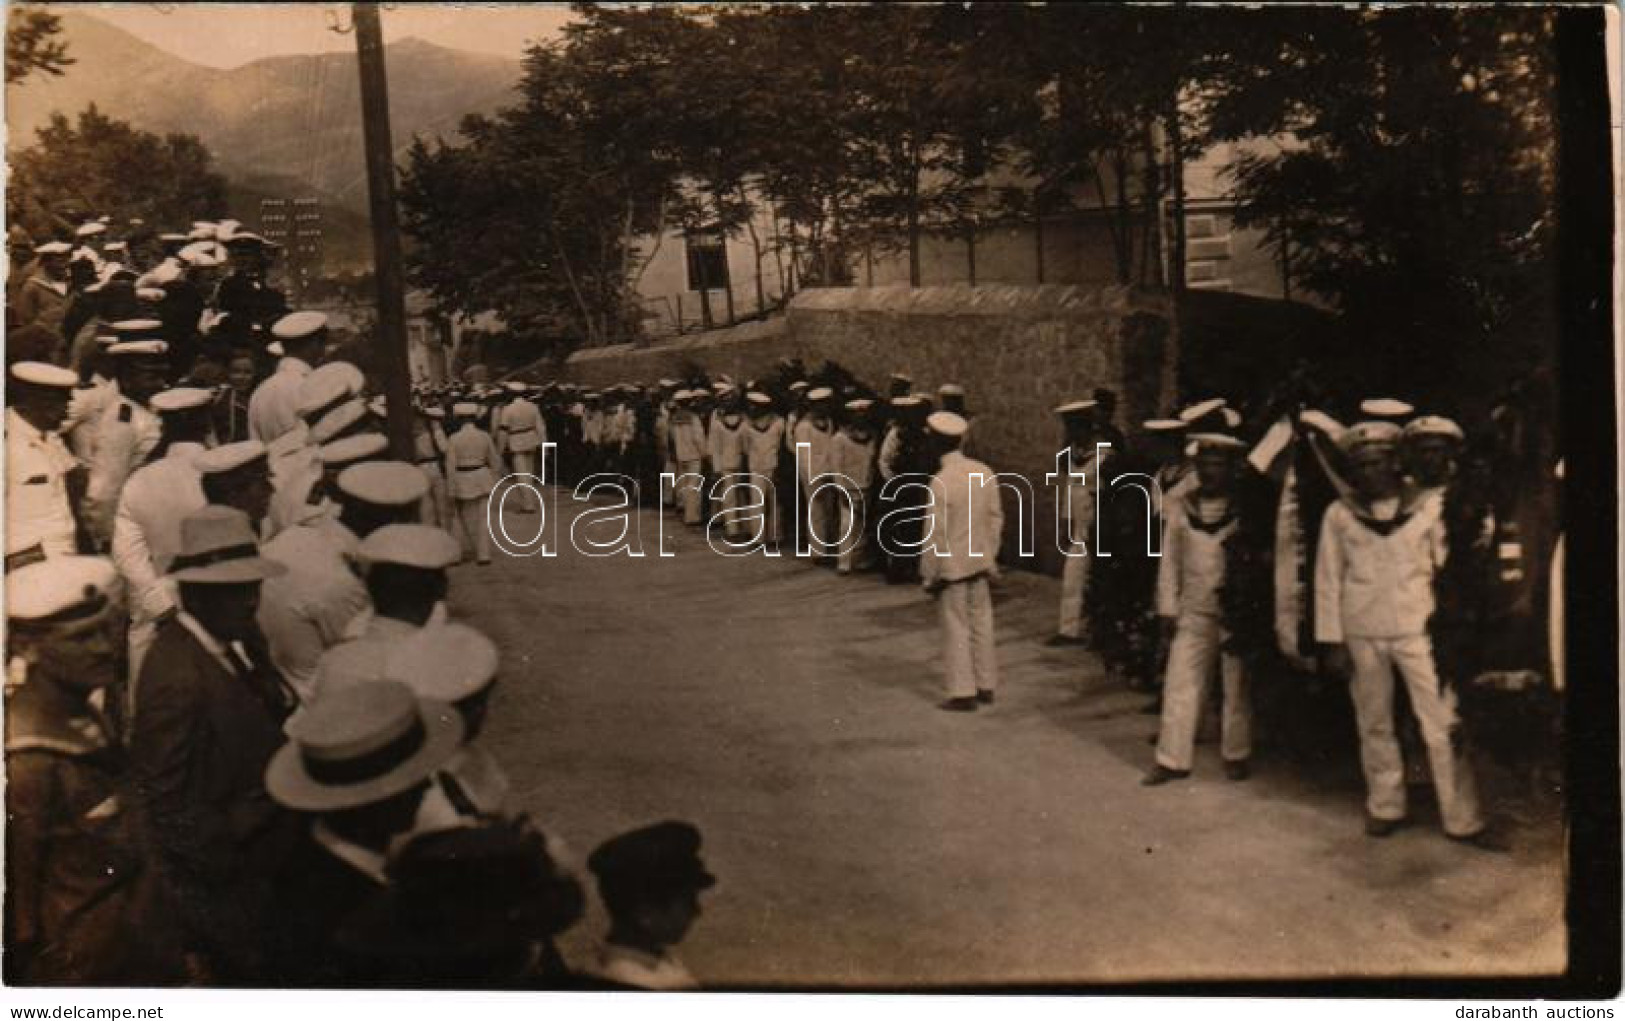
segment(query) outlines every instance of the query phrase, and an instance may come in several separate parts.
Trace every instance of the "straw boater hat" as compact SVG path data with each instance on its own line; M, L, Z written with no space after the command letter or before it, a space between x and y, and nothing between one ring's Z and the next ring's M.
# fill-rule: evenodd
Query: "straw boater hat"
M368 682L341 689L317 699L288 727L290 740L272 757L265 774L266 790L282 806L300 812L330 812L372 804L404 792L425 781L460 749L464 731L460 716L450 705L417 698L405 685L393 682Z
M253 527L246 515L237 509L218 505L207 505L181 520L181 549L171 565L169 576L177 582L199 584L247 584L281 576L287 572L281 563L260 556Z

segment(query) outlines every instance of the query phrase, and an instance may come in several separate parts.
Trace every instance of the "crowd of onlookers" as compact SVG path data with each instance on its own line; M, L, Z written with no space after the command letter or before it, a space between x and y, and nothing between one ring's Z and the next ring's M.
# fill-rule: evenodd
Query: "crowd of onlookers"
M502 663L494 643L447 612L454 567L466 558L441 505L490 484L485 434L454 432L425 456L397 460L384 436L385 412L356 366L338 357L324 314L291 310L265 273L276 246L233 223L196 223L185 233L113 233L107 221L90 221L66 239L13 248L7 359L7 813L5 979L15 984L374 986L493 988L690 988L694 982L672 951L699 913L698 895L713 883L691 823L660 821L605 840L583 861L511 802L506 774L479 740ZM586 916L588 874L610 922L595 955L567 961L556 939Z
M940 605L947 712L988 712L999 691L993 601L1005 521L992 467L978 460L976 406L954 382L922 395L901 371L876 390L837 366L784 362L758 380L701 375L601 387L517 380L415 387L409 456L385 439L388 408L356 365L338 356L326 315L291 308L266 275L276 246L234 223L196 223L183 233L122 232L97 219L62 240L14 247L7 308L7 980L27 983L691 987L675 954L711 882L692 824L661 822L603 842L585 861L612 924L594 961L566 961L556 939L583 916L587 893L564 842L515 810L504 771L479 740L501 670L499 649L446 608L458 565L491 562L491 497L512 473L570 487L596 475L634 480L637 498L726 544L919 586ZM1257 743L1291 741L1304 692L1346 684L1366 787L1365 832L1384 838L1408 820L1407 782L1430 772L1446 835L1487 851L1507 846L1482 806L1475 777L1493 730L1471 717L1486 696L1548 707L1563 685L1561 642L1544 640L1561 615L1561 540L1529 526L1528 495L1552 486L1514 401L1473 430L1394 398L1339 402L1300 386L1248 404L1202 393L1163 418L1120 423L1114 392L1101 388L1053 409L1067 470L1054 484L1066 535L1054 646L1087 646L1115 682L1146 692L1161 724L1143 782L1154 787L1188 778L1211 714L1227 779L1248 780ZM534 513L536 492L521 487L503 507Z

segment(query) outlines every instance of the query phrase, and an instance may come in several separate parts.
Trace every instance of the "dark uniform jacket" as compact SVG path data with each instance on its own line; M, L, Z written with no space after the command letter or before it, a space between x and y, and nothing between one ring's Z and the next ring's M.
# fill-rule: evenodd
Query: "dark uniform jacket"
M74 985L159 984L167 978L155 964L154 941L160 934L143 930L138 920L150 904L150 874L145 874L133 839L122 754L93 710L50 682L32 681L8 695L5 744L7 773L5 980L10 984Z
M187 627L184 617L163 623L136 682L130 758L143 831L188 950L202 955L221 984L252 980L261 962L262 922L275 868L290 847L294 831L291 818L274 805L262 785L266 764L283 741L282 724L292 705L280 676L269 666L227 668ZM269 664L267 654L251 654L255 663Z
M215 293L213 304L217 312L230 313L234 330L245 330L252 324L267 328L290 310L284 294L266 283L263 278L234 272L222 280Z

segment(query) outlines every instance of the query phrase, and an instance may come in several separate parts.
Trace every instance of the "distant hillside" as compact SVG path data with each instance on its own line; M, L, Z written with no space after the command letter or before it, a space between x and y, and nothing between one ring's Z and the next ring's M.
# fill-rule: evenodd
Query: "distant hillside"
M259 194L314 194L331 208L330 246L334 253L370 252L365 226L366 193L359 114L359 84L353 53L274 57L225 71L193 64L152 46L82 10L57 5L69 51L77 62L60 78L34 76L5 91L10 146L26 147L54 110L71 116L93 102L103 111L148 131L193 133L204 141L233 185L234 214L246 223L256 222ZM393 140L402 151L416 134L451 136L465 114L491 111L509 102L520 75L520 63L503 57L452 50L410 38L387 47Z

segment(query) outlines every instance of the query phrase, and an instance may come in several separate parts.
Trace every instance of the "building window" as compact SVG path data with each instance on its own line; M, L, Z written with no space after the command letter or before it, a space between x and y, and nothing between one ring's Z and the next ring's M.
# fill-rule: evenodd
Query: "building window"
M1213 261L1190 261L1187 268L1187 283L1205 283L1217 280L1219 275L1217 263Z
M694 291L726 289L729 285L728 279L725 241L720 231L693 231L685 236L688 290Z
M1218 234L1216 217L1212 215L1189 215L1186 220L1187 226L1187 239L1209 238Z

